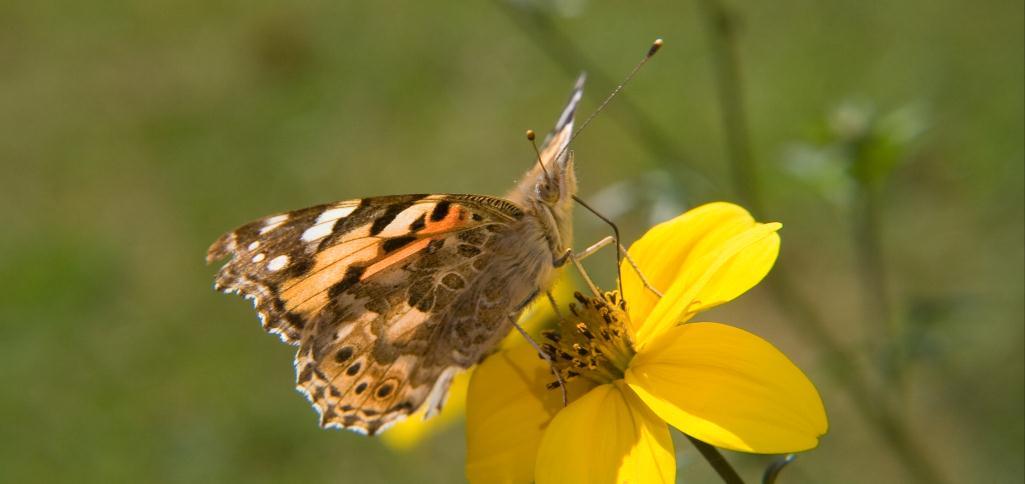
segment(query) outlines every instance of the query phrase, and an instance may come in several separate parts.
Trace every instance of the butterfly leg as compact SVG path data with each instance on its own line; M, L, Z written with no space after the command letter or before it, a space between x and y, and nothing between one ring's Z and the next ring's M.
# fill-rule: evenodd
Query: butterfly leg
M584 208L593 214L611 227L616 246L622 248L620 233L617 225L610 219L606 217L586 203L581 198L574 194L572 195L572 199ZM616 251L617 284L620 294L623 293L621 285L622 278L621 267L620 252Z
M568 261L571 256L573 256L573 252L571 248L567 248L561 256L553 258L552 262L554 267L559 268L563 266Z
M569 260L573 263L575 267L593 294L593 295L597 297L601 295L601 292L592 280L576 256L569 252L568 255Z
M608 236L586 248L582 251L575 254L574 255L577 259L581 261L597 252L597 251L614 242L615 240L614 236Z
M551 356L542 350L540 346L519 324L517 320L523 309L533 301L539 295L539 290L536 290L527 298L508 316L513 325L518 331L537 352L541 358L545 360L549 365L552 372L555 376L562 393L562 398L564 407L568 404L568 400L564 381L555 366ZM550 302L554 306L555 302L550 293L546 291Z
M551 307L558 318L563 324L569 324L569 321L565 318L561 312L551 291L546 291L546 296L548 300Z
M579 260L574 254L571 248L567 248L560 257L553 258L552 262L554 267L559 268L563 266L568 261L572 261L578 272L583 278L595 296L597 296L601 294L599 290L584 269Z
M651 292L661 298L663 294L651 284L645 276L624 246L618 243L618 248L622 257L628 262L640 279L643 285ZM576 259L581 261L586 258L615 241L615 236L607 236L589 247L580 252L573 254Z
M560 267L565 264L567 260L572 261L579 272L593 293L597 296L600 292L580 263L584 259L601 249L615 241L615 236L607 236L589 247L578 253L573 253L570 248L561 256L553 261L554 267ZM626 249L621 244L617 244L621 255L625 258L638 276L645 287L658 297L662 297L662 293L652 285L650 283ZM620 272L620 280L622 280Z
M630 265L638 276L642 283L647 289L660 298L663 296L662 292L657 289L650 283L628 252L627 249L620 244L619 247L620 252Z
M559 387L561 391L562 402L564 407L568 404L568 397L565 383L561 375L555 366L551 356L544 352L538 344L518 323L514 314L510 314L509 318L513 325L527 341L537 352L539 356L549 364L551 371L555 376Z

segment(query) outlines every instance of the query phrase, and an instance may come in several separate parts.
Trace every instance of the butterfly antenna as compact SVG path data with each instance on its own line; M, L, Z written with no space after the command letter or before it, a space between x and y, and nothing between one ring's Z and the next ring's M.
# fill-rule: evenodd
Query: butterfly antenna
M551 180L551 178L544 164L538 147L536 143L536 135L534 131L529 128L526 132L526 137L528 141L530 141L536 154L537 163L544 173L546 177L546 179Z
M663 44L663 39L657 37L652 44L645 55L623 80L586 119L574 132L569 141L558 154L554 159L559 159L569 147L574 139L591 123L593 119L605 109L609 104L624 88L632 79L636 74L648 61L652 57L659 51Z
M605 99L598 107L580 126L572 135L569 141L555 159L559 159L568 148L573 140L590 124L595 117L605 109L612 100L617 96L636 74L660 49L664 43L661 38L656 38L645 55L626 77ZM615 252L616 260L617 282L619 293L623 295L622 280L622 267L621 253L625 253L620 238L618 226L610 219L604 216L574 194L573 199L612 228L614 241L616 247ZM627 258L644 281L644 278L627 253Z

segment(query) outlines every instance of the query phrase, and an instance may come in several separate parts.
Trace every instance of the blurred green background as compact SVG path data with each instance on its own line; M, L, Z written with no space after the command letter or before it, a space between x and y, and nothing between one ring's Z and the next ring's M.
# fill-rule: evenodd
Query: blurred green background
M202 263L206 248L220 233L265 214L339 199L423 191L502 194L532 162L523 130L548 130L579 70L591 73L583 111L590 112L660 35L666 47L575 144L582 195L620 221L630 241L652 223L699 203L723 199L753 204L760 218L784 222L782 258L768 282L711 316L759 333L788 354L817 382L832 424L820 447L784 471L781 482L902 482L934 472L951 482L1021 482L1025 447L1023 165L1023 5L1021 1L731 2L727 35L713 27L714 2L487 1L483 2L51 1L0 2L0 211L0 319L0 482L460 482L463 478L463 428L456 425L409 452L395 452L376 439L317 428L315 413L293 388L292 350L261 331L248 302L211 291L213 268ZM678 439L681 482L717 482L694 449ZM730 160L744 159L743 140L748 140L755 178L738 190ZM726 454L752 483L772 458ZM607 233L593 218L578 213L578 246ZM609 258L588 262L608 288L612 283ZM748 133L724 128L739 104ZM922 454L926 472L895 448ZM739 98L731 88L730 66L739 67Z

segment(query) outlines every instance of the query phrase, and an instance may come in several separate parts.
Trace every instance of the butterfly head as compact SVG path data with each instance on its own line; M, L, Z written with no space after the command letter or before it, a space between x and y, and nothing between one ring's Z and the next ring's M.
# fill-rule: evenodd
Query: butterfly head
M554 160L542 170L540 166L532 172L533 178L533 198L539 202L551 207L572 203L572 196L576 191L576 180L572 152L565 152L559 160Z
M541 147L537 152L536 165L529 171L519 187L522 197L533 204L541 204L556 213L567 213L572 204L572 197L576 191L576 181L573 156L568 147L573 135L574 117L576 109L582 97L585 75L580 75L572 91L568 102L561 113L554 127L545 139ZM529 130L526 137L533 142L534 133Z

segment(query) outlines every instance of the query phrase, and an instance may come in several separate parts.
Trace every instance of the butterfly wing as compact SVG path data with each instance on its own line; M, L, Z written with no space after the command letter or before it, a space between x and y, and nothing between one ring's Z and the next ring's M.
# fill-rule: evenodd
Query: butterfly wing
M476 363L508 330L508 318L530 294L551 281L553 256L570 242L569 205L557 206L550 223L542 223L532 209L541 170L536 165L509 197L516 202L476 195L409 195L345 201L267 217L222 236L208 250L207 261L232 257L217 275L216 288L252 299L266 330L299 347L296 357L297 387L306 394L320 414L322 427L338 426L373 434L428 402L431 411L439 408L454 372ZM541 147L541 159L567 194L574 192L575 180L565 150L572 136L574 112L581 98L584 76L580 77L556 124Z
M473 195L410 195L338 202L264 218L222 236L208 251L208 261L233 256L217 275L217 289L237 293L253 300L264 326L287 342L300 345L296 358L297 384L321 414L321 426L339 426L371 433L417 409L432 393L443 397L453 370L470 365L435 342L454 326L448 306L473 284L473 280L486 268L488 243L524 216L520 209L506 200Z
M558 155L561 160L565 155L566 149L572 137L575 112L583 96L583 89L586 78L586 74L580 74L570 94L569 99L551 131L547 135L540 148L540 157L547 166L554 163Z

